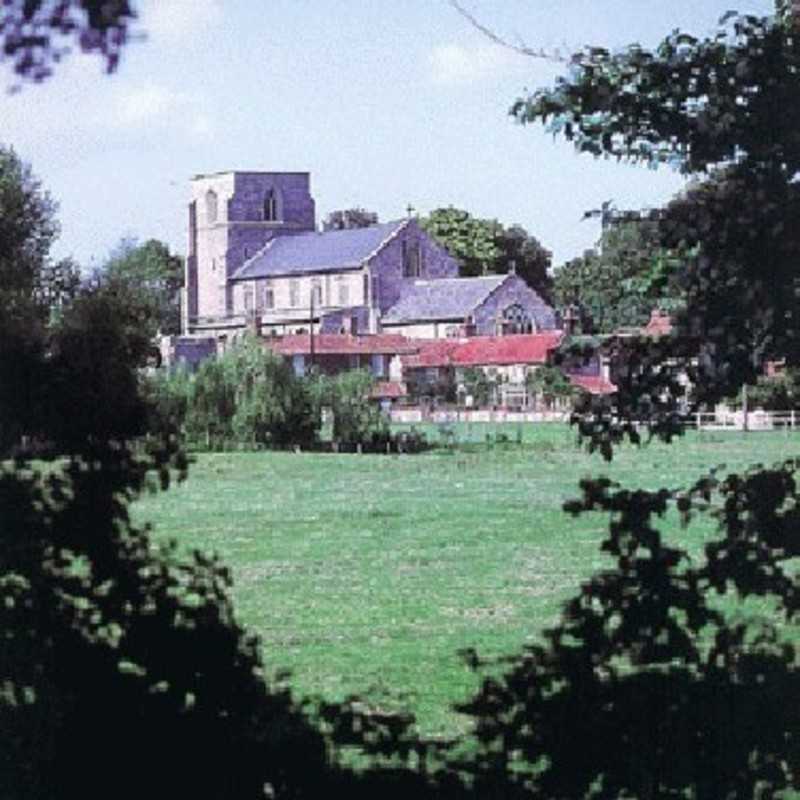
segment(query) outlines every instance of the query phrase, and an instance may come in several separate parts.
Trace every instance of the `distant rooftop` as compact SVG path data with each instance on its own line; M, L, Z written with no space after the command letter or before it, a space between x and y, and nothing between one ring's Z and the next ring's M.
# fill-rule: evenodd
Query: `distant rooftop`
M432 280L418 280L405 289L399 300L387 313L383 319L384 323L393 324L409 322L458 319L462 320L467 316L507 279L508 275L491 275L469 278L452 278Z
M192 176L191 180L235 174L270 175L306 175L311 174L307 171L291 171L269 170L242 170L233 169L229 170L225 170L208 173L198 173Z
M397 334L371 334L354 336L347 334L316 334L313 339L313 350L317 355L384 354L414 353L418 347L417 342ZM312 340L309 333L303 334L291 334L273 338L269 337L263 338L263 347L285 356L310 354L312 350Z
M232 278L241 280L358 268L407 223L406 219L362 228L321 232L314 232L276 237L238 269Z
M485 336L456 339L414 340L418 343L418 351L404 356L402 360L405 368L458 366L463 367L486 365L541 364L545 363L550 352L557 348L563 336L563 331L549 331L536 334L518 334L502 336Z

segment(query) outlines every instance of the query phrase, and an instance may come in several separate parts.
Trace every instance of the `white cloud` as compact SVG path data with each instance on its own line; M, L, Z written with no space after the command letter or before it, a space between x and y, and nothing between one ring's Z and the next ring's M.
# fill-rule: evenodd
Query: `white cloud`
M194 116L189 127L191 133L199 138L203 138L211 136L214 132L214 128L212 120L210 116L204 112L197 112Z
M135 125L150 122L156 118L162 117L178 105L180 97L164 87L149 85L134 88L119 98L117 102L117 111L114 121L121 125Z
M222 0L147 0L142 5L139 21L140 26L153 41L176 41L191 35L196 35L218 23L222 16Z
M503 47L487 43L470 48L457 44L449 43L436 46L429 57L434 81L443 84L456 84L471 83L488 79L502 77L520 72L526 67L530 68L530 59Z
M198 137L207 137L213 133L213 119L201 97L191 94L175 91L159 84L146 84L132 87L116 97L113 106L113 113L109 116L98 117L97 122L106 124L118 130L150 130L179 129Z

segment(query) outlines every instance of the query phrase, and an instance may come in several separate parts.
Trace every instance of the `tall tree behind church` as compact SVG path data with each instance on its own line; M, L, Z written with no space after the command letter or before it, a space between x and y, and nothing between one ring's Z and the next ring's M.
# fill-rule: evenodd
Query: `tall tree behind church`
M330 212L323 221L322 225L323 231L342 230L367 227L378 224L379 220L377 213L359 207L341 210L335 210Z
M546 300L550 300L552 282L548 272L551 261L551 253L521 225L515 224L506 228L496 220L475 217L466 210L450 207L436 209L420 219L420 226L450 252L461 263L461 276L472 277L487 273L505 274L513 270Z

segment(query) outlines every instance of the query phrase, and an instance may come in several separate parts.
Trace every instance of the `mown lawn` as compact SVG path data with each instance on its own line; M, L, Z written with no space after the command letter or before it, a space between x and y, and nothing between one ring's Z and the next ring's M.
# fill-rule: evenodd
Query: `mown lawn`
M476 689L476 679L456 653L469 645L486 656L514 652L557 618L560 605L585 577L606 562L597 548L605 523L600 515L571 518L561 511L562 502L576 495L580 478L604 473L629 485L653 488L687 486L711 466L725 463L730 470L800 454L800 433L695 433L676 443L622 448L611 465L576 448L572 431L561 425L527 426L521 430L523 445L516 445L517 425L473 427L458 431L461 438L484 443L487 433L505 432L512 443L406 456L267 453L229 453L198 456L186 482L165 494L146 497L134 506L135 520L152 522L159 537L178 539L182 547L217 551L233 570L235 601L241 621L261 636L269 668L292 670L291 684L299 694L339 699L350 693L369 694L384 706L394 702L383 693L397 694L417 714L422 732L452 734L467 723L449 707ZM664 523L694 551L711 532L707 525L682 531L674 518Z

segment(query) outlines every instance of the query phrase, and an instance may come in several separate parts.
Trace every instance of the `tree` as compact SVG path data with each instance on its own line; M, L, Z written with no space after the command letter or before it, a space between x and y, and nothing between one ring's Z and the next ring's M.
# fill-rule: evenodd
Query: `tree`
M309 446L315 442L321 423L306 384L294 374L292 366L281 357L264 349L262 343L248 337L226 356L235 359L233 367L236 409L232 419L233 433L240 442L250 440L263 445L278 447L292 445Z
M715 470L688 489L626 489L601 478L582 482L580 499L564 505L569 513L603 512L610 520L601 548L613 562L593 575L567 603L558 623L537 643L493 666L477 695L460 709L476 717L473 751L454 761L480 796L585 798L728 797L784 796L800 786L800 765L796 737L800 717L783 699L800 688L797 650L784 626L796 620L799 587L791 565L799 553L797 508L800 462L792 461L722 478ZM572 75L516 104L512 111L521 121L546 120L585 152L656 163L673 162L688 173L712 175L656 216L660 244L679 258L679 285L686 303L677 316L677 333L663 341L616 342L628 362L619 399L578 418L581 432L610 459L613 445L624 434L638 442L635 420L650 419L656 432L668 436L672 402L684 392L670 364L677 361L693 371L695 399L709 398L752 379L766 359L781 356L796 364L798 240L790 220L797 212L800 140L797 135L800 40L781 12L774 20L727 15L720 35L704 41L676 32L653 53L634 46L616 56L597 48L576 56ZM717 535L705 540L701 555L671 545L663 522L668 516L707 532L709 518L717 523ZM793 104L787 120L771 120L783 103Z
M491 221L479 219L471 216L469 212L451 207L434 209L427 217L420 218L420 226L445 248L460 262L462 276L477 276L489 269L500 256L500 251L495 241L494 229Z
M316 404L319 408L326 407L330 409L333 415L333 440L338 444L349 448L372 443L373 439L388 439L388 426L377 402L370 398L375 380L367 370L351 370L331 377L321 375L310 378L315 384Z
M552 297L552 279L549 273L553 254L521 226L516 224L506 228L501 227L497 232L495 242L501 253L494 265L494 271L500 274L505 274L513 270L548 303Z
M495 400L496 390L496 381L488 376L485 370L479 367L469 367L464 369L461 377L461 381L467 396L472 397L472 404L477 407L485 407Z
M631 344L628 374L620 376L614 409L594 409L605 422L590 429L613 441L626 434L635 440L638 432L626 419L649 420L651 432L668 437L677 430L674 422L681 406L711 403L736 393L742 384L755 382L767 362L785 358L791 367L800 360L800 308L796 282L800 237L793 222L800 210L800 190L794 178L800 168L799 111L795 101L800 93L799 46L787 4L778 4L775 18L725 15L719 33L705 41L677 31L652 52L637 46L613 55L599 47L576 55L573 71L554 86L516 101L510 112L522 123L541 121L573 142L579 151L656 166L668 164L693 177L694 185L680 198L647 219L657 219L660 244L682 263L675 278L685 305L675 316L675 332L666 343ZM678 363L692 377L690 389L675 379Z
M3 300L6 307L24 300L29 301L34 300L36 291L42 284L49 261L49 251L60 230L55 218L56 205L27 165L18 156L13 149L0 146L0 275L2 279L0 290L4 296Z
M369 227L378 223L378 214L361 208L350 208L352 209L338 210L330 212L323 221L322 226L324 231L340 230Z
M790 564L800 551L797 536L798 462L723 478L712 473L687 490L630 491L605 480L584 480L581 499L565 504L570 513L604 512L610 520L601 548L612 558L611 566L595 573L565 605L559 622L545 633L542 642L500 662L506 671L499 675L497 662L474 698L459 709L477 718L472 745L478 752L455 762L470 775L477 796L587 798L698 798L777 796L800 781L796 734L800 720L796 706L784 701L800 689L796 652L781 627L796 615L798 592ZM661 521L668 514L680 515L685 523L707 530L709 517L719 528L698 557L672 545ZM772 613L758 617L744 600L768 600ZM479 665L475 652L467 652L468 662Z
M655 223L620 221L604 226L598 248L570 261L555 271L553 278L554 299L559 308L573 307L579 309L583 333L612 333L623 327L633 327L645 325L654 306L674 313L680 308L681 298L676 282L677 259L660 246L659 234Z
M0 294L0 320L9 336L0 337L0 395L3 445L33 436L49 445L38 463L30 461L23 446L12 460L0 460L0 633L0 724L4 733L0 755L0 795L25 800L63 795L135 798L151 793L195 797L305 797L319 795L321 786L340 787L351 797L358 782L330 765L327 743L288 691L267 683L259 643L236 623L230 598L231 575L213 555L179 553L175 543L156 543L148 529L132 525L127 506L144 491L163 488L186 475L187 459L178 445L177 430L168 418L143 439L150 413L138 366L150 339L143 331L136 337L112 294L89 285L46 327L29 295L47 248L20 248L23 257L34 251L27 274L13 262L16 284ZM29 241L9 228L8 241Z
M272 447L295 445L309 446L316 441L320 425L319 411L309 382L295 376L290 364L280 357L264 349L263 344L253 337L248 336L237 342L222 355L204 360L193 375L180 369L168 375L157 374L146 381L146 392L155 408L151 412L150 431L158 431L172 427L182 431L193 446L205 449L223 448L231 443Z
M129 0L6 0L0 14L0 60L7 59L12 63L14 73L22 80L40 82L51 76L56 66L70 50L73 43L78 45L83 52L101 54L108 72L114 71L118 65L122 50L130 39L130 25L137 17Z
M55 217L56 205L29 168L11 148L0 147L0 310L0 452L6 453L8 448L18 443L22 435L31 434L38 425L45 396L42 373L47 346L47 329L52 309L62 306L76 291L79 278L76 266L69 259L55 264L50 257L50 248L58 233L58 225Z
M158 332L166 334L178 334L181 328L180 307L180 294L183 283L183 262L180 257L172 254L164 243L152 239L140 245L132 240L123 240L112 254L104 267L94 275L94 283L104 291L128 306L130 319L153 339Z
M427 216L420 219L420 226L460 262L462 276L477 276L487 272L505 274L514 269L529 285L546 299L550 296L550 279L548 275L551 254L521 226L514 225L506 229L497 221L473 217L466 211L450 207L436 209Z
M546 408L550 408L557 399L574 397L579 392L557 366L543 365L528 373L526 377L526 386L529 392L537 400L541 399Z

